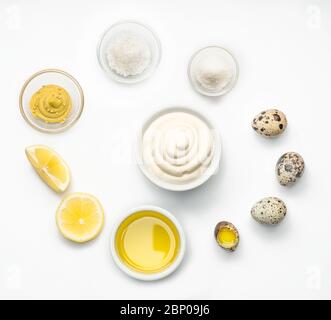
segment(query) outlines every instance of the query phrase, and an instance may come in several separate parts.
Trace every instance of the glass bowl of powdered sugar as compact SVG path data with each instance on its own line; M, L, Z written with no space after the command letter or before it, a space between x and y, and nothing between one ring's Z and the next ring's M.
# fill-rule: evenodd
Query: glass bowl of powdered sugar
M161 55L161 48L159 40L153 31L148 27L138 22L129 20L119 22L111 26L103 35L98 46L98 59L101 67L105 72L109 76L116 81L124 83L134 83L139 82L149 77L155 70L159 63Z
M193 88L200 93L207 96L220 96L227 93L235 86L238 76L238 65L232 53L223 47L217 46L210 46L199 50L199 51L194 54L189 63L188 70L188 75Z

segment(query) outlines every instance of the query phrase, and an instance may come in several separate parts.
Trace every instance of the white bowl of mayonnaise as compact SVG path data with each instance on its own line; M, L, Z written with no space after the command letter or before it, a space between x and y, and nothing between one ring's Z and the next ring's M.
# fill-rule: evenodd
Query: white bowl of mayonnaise
M138 165L145 176L153 183L162 188L173 191L185 191L198 187L207 181L210 177L218 172L221 153L221 145L219 133L217 129L209 119L194 109L183 107L171 107L162 110L149 117L140 130L138 136Z

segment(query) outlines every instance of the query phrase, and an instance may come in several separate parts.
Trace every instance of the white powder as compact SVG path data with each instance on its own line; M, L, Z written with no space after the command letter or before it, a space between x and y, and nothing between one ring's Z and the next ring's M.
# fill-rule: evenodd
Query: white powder
M106 52L108 63L110 68L118 74L125 77L139 75L150 65L152 57L152 53L147 40L138 34L128 31L122 31L115 35L110 41Z
M201 86L205 89L209 91L218 92L223 90L231 83L233 76L233 72L231 66L227 63L218 57L211 54L207 56L209 57L204 57L200 62L197 67L196 72L196 79Z

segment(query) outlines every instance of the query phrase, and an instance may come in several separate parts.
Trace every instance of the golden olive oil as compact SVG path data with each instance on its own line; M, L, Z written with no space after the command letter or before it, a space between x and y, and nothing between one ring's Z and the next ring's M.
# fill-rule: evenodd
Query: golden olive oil
M148 274L161 272L170 266L177 258L180 248L180 238L178 230L174 224L169 218L158 212L152 211L139 211L129 216L122 222L117 231L115 239L115 246L119 257L128 267L137 272Z

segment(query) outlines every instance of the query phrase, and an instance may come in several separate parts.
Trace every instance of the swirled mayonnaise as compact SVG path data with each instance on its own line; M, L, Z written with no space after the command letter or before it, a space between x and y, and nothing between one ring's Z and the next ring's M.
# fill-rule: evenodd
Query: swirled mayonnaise
M142 154L144 166L151 174L168 183L183 184L193 181L203 175L208 168L213 158L214 152L214 137L211 128L200 118L188 112L181 112L174 111L162 115L155 119L147 128L143 134L142 141Z
M69 115L71 111L72 105L71 97L66 90L56 85L46 85L37 91L32 97L30 101L30 108L31 112L35 117L40 119L47 123L61 123L65 121Z

